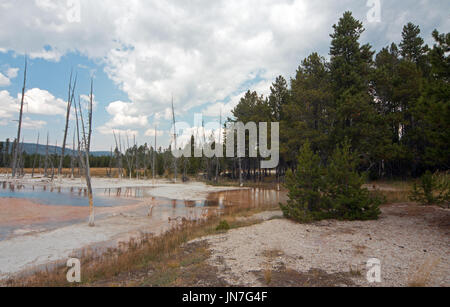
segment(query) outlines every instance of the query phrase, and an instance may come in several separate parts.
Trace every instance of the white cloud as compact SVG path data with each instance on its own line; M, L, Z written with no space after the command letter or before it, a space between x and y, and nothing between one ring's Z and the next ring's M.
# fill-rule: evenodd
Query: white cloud
M58 3L46 0L28 1L27 0L7 1L8 5L3 8L5 17L0 22L0 46L23 54L27 51L31 57L57 61L64 53L77 50L90 57L104 60L108 76L123 90L143 115L165 112L174 94L176 112L185 112L194 107L210 103L217 103L238 92L253 78L272 79L275 75L293 72L305 50L316 44L318 36L328 37L331 25L327 20L333 9L303 0L286 0L275 2L267 0L238 1L234 0L185 2L187 1L110 1L106 2L81 0L81 23L72 23L67 18L67 6L65 1ZM21 18L16 18L19 11Z
M256 91L260 95L265 95L265 96L269 95L271 83L276 80L263 80L258 83L251 86L244 91L232 96L227 102L220 102L208 105L203 111L203 115L211 117L219 118L220 114L222 114L222 119L224 120L228 117L232 117L232 110L239 104L240 100L245 94L248 90L252 91Z
M10 79L1 73L0 74L0 86L9 86L11 84Z
M25 100L24 113L22 124L22 128L26 130L38 130L47 125L47 122L43 120L36 120L29 117L28 114L49 115L58 115L62 114L63 109L60 108L59 104L65 103L61 100L56 98L48 92L40 89L33 89L26 92ZM17 99L13 98L8 91L0 91L0 126L6 126L13 123L18 117L19 109L19 104L21 96L19 93ZM17 123L13 124L17 126Z
M11 85L11 79L13 79L17 77L18 71L20 69L16 68L9 68L3 73L0 72L0 86L7 86Z
M22 127L25 129L40 129L48 124L47 122L42 120L34 120L27 116L32 114L41 115L65 115L65 101L56 98L47 91L35 88L26 92L24 102L24 115ZM19 103L21 98L21 94L17 94L17 98L13 98L8 91L0 91L0 125L5 126L9 124L18 117L19 109Z
M156 132L155 134L155 129L149 129L145 132L145 136L152 137L154 137L156 133L157 136L162 136L166 133L164 131L158 130L156 128Z
M143 115L137 107L133 103L118 101L109 104L106 110L109 114L113 117L107 125L112 128L119 127L144 127L148 125L148 120L147 116Z
M5 91L0 91L0 119L4 119L3 120L5 124L5 119L9 119L12 117L14 113L18 111L18 107L15 100L14 99L10 94L8 91L4 90Z
M65 101L52 95L50 92L38 88L34 88L25 92L25 96L24 100L25 106L24 105L25 112L30 114L49 115L61 115L65 116L67 107ZM21 94L18 94L16 99L21 100Z
M82 107L82 108L87 109L88 109L89 104L90 100L90 95L86 95L82 94L81 96L80 94L80 99ZM98 102L95 98L95 94L93 94L93 99L92 106L94 111L96 110L98 105Z
M38 130L42 128L47 125L47 122L40 120L32 120L31 118L27 117L25 117L22 123L22 127L25 129L29 129L31 130L36 129Z
M125 141L126 142L126 136L130 137L128 138L133 138L133 136L137 137L139 136L139 132L138 130L126 129L113 129L106 126L102 126L97 129L97 130L100 134L113 136L113 135L115 131L116 137L121 137L122 139L122 146L126 146L126 143L123 142Z
M139 135L139 131L135 129L133 130L128 128L145 128L148 124L148 120L147 116L141 114L138 108L134 104L129 102L116 101L111 103L110 103L106 109L107 113L112 117L108 122L98 128L97 130L100 134L105 135L112 135L114 130L118 134L133 136L133 135L137 137Z
M18 74L19 68L8 68L6 72L6 76L11 79L12 79L16 78Z

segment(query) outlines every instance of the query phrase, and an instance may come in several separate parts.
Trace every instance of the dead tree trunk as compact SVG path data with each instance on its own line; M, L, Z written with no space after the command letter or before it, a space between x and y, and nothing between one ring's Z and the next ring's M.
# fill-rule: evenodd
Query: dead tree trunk
M24 161L23 156L24 144L24 140L22 137L22 141L19 145L19 156L17 164L18 174L17 178L18 177L23 177L24 175Z
M132 157L130 157L130 152L129 137L127 132L126 136L127 144L127 150L125 152L125 158L127 163L129 175L129 178L131 181L132 177L132 170L133 164Z
M114 130L113 129L113 133L116 145L116 160L118 172L118 178L121 179L123 178L122 161L121 143L120 138L120 133L119 136L119 143L118 141Z
M69 123L71 108L72 103L75 89L76 85L76 81L77 77L75 77L74 85L72 90L72 74L71 72L69 83L68 99L67 104L67 109L65 127L63 141L61 154L58 171L59 180L62 180L62 171L65 154L65 150L69 125Z
M12 178L15 178L16 174L17 162L18 156L18 152L21 135L21 130L23 114L23 110L25 93L26 84L27 66L27 59L25 59L24 78L22 91L22 95L20 109L18 127L17 137L16 141L17 143L15 148L12 166Z
M153 164L152 168L153 176L153 180L155 180L156 168L156 162L157 146L157 128L155 125L155 144L153 152Z
M174 133L174 150L177 150L177 137L176 122L174 109L173 96L172 98L172 113L173 117ZM177 159L176 157L172 157L174 158L174 181L176 184L177 180Z
M239 165L239 179L240 185L242 188L243 184L242 169L242 164L241 157L238 157Z
M136 179L139 180L140 178L139 174L140 168L138 156L138 150L137 146L136 139L135 135L133 135L133 142L134 144L133 153L135 165Z
M222 111L220 111L220 124L219 137L218 144L216 141L216 146L223 146L221 145L222 123ZM215 182L218 183L219 171L219 158L220 157L216 156L216 167ZM216 152L217 154L217 151Z
M204 175L203 175L206 180L209 180L209 159L204 155L203 154L204 172L205 174L206 172L206 178L204 173ZM203 149L204 149L207 143L206 140L206 135L204 121L202 121L203 139L203 143L202 145Z
M75 164L75 157L74 155L76 150L75 143L76 145L75 136L75 131L74 129L73 138L73 150L71 156L71 179L74 179L75 173L74 174Z
M40 136L38 132L38 135L36 145L35 154L33 158L32 174L32 178L34 178L35 169L36 161L38 154L39 142L39 138Z
M58 158L57 148L58 144L57 139L55 143L54 157L51 158L52 175L51 178L52 182L54 180L55 172L55 167L58 160L57 158Z
M146 180L147 180L147 152L149 152L148 148L147 143L145 143L143 149L143 159L142 163L143 169L143 179Z
M93 93L93 82L91 79L91 89L88 110L88 132L86 133L80 101L79 102L79 113L81 122L82 130L82 143L80 143L79 132L78 114L76 119L77 125L78 145L79 149L78 150L79 158L80 162L84 169L89 201L89 226L91 227L95 226L95 218L92 186L91 182L90 165L89 156L90 158L90 149L92 129L92 115ZM83 148L84 156L81 150L82 146Z
M112 178L112 169L113 155L113 151L111 146L110 157L109 164L109 168L108 177L111 178Z
M46 151L45 155L44 166L44 177L48 177L48 170L49 154L49 133L47 133Z

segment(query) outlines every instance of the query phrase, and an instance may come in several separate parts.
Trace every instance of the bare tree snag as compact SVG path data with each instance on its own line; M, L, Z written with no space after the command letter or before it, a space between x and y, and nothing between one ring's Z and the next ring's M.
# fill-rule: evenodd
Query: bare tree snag
M217 143L216 141L216 146L223 146L221 145L222 123L222 110L220 110L220 124L219 135L219 139ZM218 183L219 171L219 158L220 157L216 156L216 167L215 182Z
M74 129L73 138L73 147L71 157L71 179L74 179L75 173L74 174L75 163L75 159L74 155L76 150L75 145L76 144L75 137L75 131Z
M21 134L21 130L23 114L23 110L25 93L26 84L27 68L27 58L25 58L24 78L22 91L22 95L20 108L19 119L17 137L12 166L12 178L15 178L16 174L17 162L19 151L18 153Z
M77 77L75 77L73 88L72 87L72 71L70 75L69 86L67 108L65 127L63 141L61 155L59 163L58 174L59 179L61 182L62 178L62 171L63 163L65 155L65 150L67 138L67 134L68 132L70 115L72 102L73 101L74 93L76 87Z
M117 165L116 166L118 170L118 178L121 179L123 178L122 163L122 157L120 139L119 142L118 142L116 134L114 130L113 129L113 133L116 146L116 161Z
M38 133L36 145L35 152L33 159L32 174L32 178L34 178L35 169L36 161L38 155L39 141L39 137L40 137L39 133Z
M76 120L77 124L78 146L78 153L80 162L85 171L85 176L88 194L89 202L89 226L94 228L95 224L95 217L92 186L91 182L90 165L89 156L90 158L90 148L92 128L92 116L93 94L93 82L91 79L91 89L89 102L88 109L88 134L86 131L83 118L83 114L80 99L79 102L79 112L82 129L82 143L80 143L79 131L78 114ZM84 156L81 149L81 148L83 148Z
M153 153L153 164L152 168L153 176L153 184L155 183L154 180L155 180L156 168L156 163L157 145L157 127L155 124L155 143Z
M177 137L176 122L174 108L173 95L172 98L172 113L174 129L174 149L177 150ZM174 158L174 181L176 184L177 180L177 159L176 157L172 157Z
M47 132L47 135L46 150L44 164L44 176L47 177L48 177L48 173L49 151L49 132Z

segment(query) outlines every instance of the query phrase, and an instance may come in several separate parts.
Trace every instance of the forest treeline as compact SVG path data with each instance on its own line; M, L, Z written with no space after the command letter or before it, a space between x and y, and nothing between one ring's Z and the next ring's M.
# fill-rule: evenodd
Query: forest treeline
M420 176L424 171L448 170L450 163L450 87L449 83L450 69L450 33L442 34L435 30L432 35L435 42L433 48L425 45L418 26L410 23L404 26L400 44L393 43L375 54L370 44L362 44L359 39L364 31L362 23L354 18L350 12L346 12L332 30L329 60L315 52L301 62L295 77L288 82L280 75L272 86L270 97L264 97L249 91L232 113L238 121L280 121L281 160L280 169L296 169L297 156L302 145L308 140L312 148L325 164L337 145L348 139L352 149L359 154L359 169L369 173L372 178Z
M402 39L398 44L393 43L376 53L370 44L360 43L364 29L362 23L354 18L351 12L346 12L333 27L329 58L314 52L301 62L294 77L288 81L282 76L277 77L270 89L270 94L266 97L256 92L248 91L233 110L228 122L280 122L280 163L276 170L260 170L261 158L182 158L174 160L170 148L156 150L150 144L134 145L125 149L116 141L116 147L109 156L89 158L91 167L109 168L108 176L140 176L149 177L153 175L161 176L174 173L174 165L177 165L177 173L185 177L202 174L208 180L217 180L221 177L244 180L262 180L264 176L275 175L279 179L284 178L288 170L296 170L298 161L297 157L303 144L307 143L325 166L338 145L347 142L358 158L358 170L369 174L372 179L418 177L426 171L447 171L450 164L450 88L449 84L450 66L450 33L433 32L434 45L430 47L424 43L419 26L409 23L403 27ZM22 168L43 167L57 167L58 155L50 153L45 156L22 153L20 161ZM11 162L10 147L17 143L7 141L0 144L0 167L8 167ZM192 149L200 144L215 142L212 136L194 135L191 142ZM77 158L67 155L62 163L65 168L77 168Z

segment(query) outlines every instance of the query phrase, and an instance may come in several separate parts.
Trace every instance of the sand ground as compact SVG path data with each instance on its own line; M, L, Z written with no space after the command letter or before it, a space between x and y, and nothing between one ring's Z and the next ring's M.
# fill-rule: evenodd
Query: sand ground
M307 225L300 224L281 218L281 212L264 213L257 216L268 221L253 226L229 231L228 233L199 239L195 241L207 241L212 254L207 263L218 268L219 276L231 285L252 286L267 286L267 279L263 277L270 273L273 285L291 285L295 286L322 285L318 279L332 279L331 285L388 286L407 286L415 281L423 282L428 286L450 287L450 210L436 207L424 207L413 204L399 204L382 207L382 216L378 221L356 222L326 221ZM381 261L381 283L371 284L367 283L367 261L373 257Z

